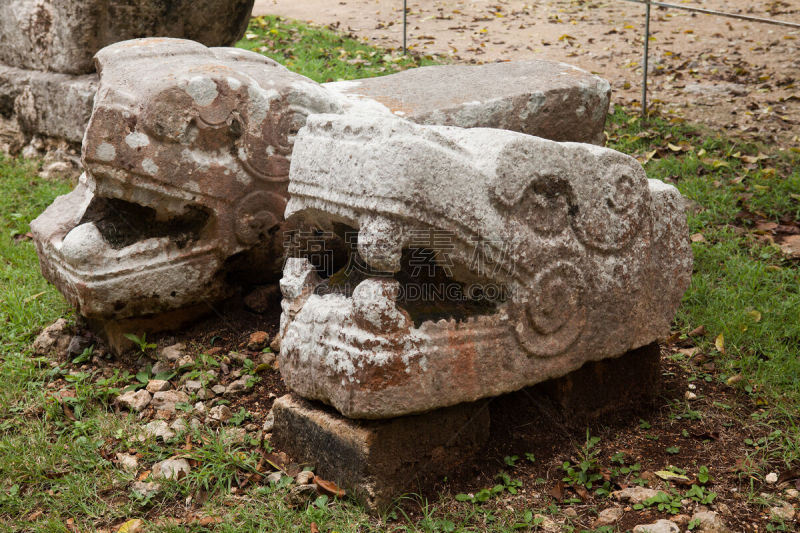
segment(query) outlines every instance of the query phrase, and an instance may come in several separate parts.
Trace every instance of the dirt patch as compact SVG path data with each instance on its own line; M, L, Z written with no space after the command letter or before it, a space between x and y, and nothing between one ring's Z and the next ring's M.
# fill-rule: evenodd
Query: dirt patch
M688 118L739 136L789 146L800 145L800 30L661 8L653 8L651 23L649 98L655 107L679 120ZM439 0L431 2L408 2L408 44L417 53L441 55L461 64L530 59L547 59L570 63L603 76L612 83L614 102L637 106L641 91L644 7L618 0L599 1L561 0L534 3L516 0ZM254 14L273 14L321 24L362 37L371 44L397 50L402 44L402 3L398 1L351 0L335 2L324 0L257 0ZM710 9L800 23L800 0L749 2L745 0L696 0L691 4Z

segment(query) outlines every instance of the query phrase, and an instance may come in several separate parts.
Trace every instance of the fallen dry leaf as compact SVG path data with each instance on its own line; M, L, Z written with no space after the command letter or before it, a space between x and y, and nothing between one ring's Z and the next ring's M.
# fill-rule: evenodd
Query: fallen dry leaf
M560 502L564 499L564 492L565 486L563 482L559 480L548 492L548 494L555 499Z
M338 487L335 483L322 479L315 475L313 479L314 484L316 484L322 493L339 498L343 498L346 494L345 490Z
M788 256L794 258L800 258L800 235L791 235L784 237L780 244L782 251Z

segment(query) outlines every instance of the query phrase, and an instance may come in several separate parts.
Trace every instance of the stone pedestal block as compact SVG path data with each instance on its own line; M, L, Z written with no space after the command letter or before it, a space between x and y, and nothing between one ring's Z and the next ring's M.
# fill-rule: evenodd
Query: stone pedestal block
M541 384L533 388L548 395L564 413L569 413L570 417L583 420L640 408L654 402L661 390L660 347L656 342L625 353L619 357L588 363L567 375Z
M291 393L276 400L273 406L274 421L273 444L297 460L313 464L319 477L333 481L353 495L359 502L372 509L385 508L398 496L406 492L417 491L421 483L446 474L461 463L467 461L487 442L489 435L489 411L485 402L466 404L417 415L378 421L353 420L343 417L329 407L311 403Z

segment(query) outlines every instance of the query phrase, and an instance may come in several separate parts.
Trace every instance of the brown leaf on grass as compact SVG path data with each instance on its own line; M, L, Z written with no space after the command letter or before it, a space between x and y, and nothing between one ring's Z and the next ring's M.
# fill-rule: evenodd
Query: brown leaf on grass
M560 502L564 499L564 494L565 486L563 482L559 480L549 491L548 489L548 494L555 499Z
M62 409L64 413L64 414L68 419L72 421L76 421L77 420L73 412L73 411L67 403L62 403Z
M70 518L66 520L65 524L68 530L73 533L79 533L79 529L78 528L75 524L74 518Z
M315 522L312 522L310 525L310 533L318 533L320 532L319 528Z
M313 479L314 484L316 484L320 492L327 495L332 496L339 498L343 498L346 494L345 490L340 488L334 483L330 481L325 480L315 475Z
M789 470L782 472L779 477L777 483L784 483L784 482L796 479L800 482L800 467L796 467Z
M704 336L706 332L704 325L701 325L688 333L689 338L690 337L697 337Z
M800 235L788 235L781 240L780 246L784 254L792 258L800 258Z
M572 487L573 489L581 500L585 501L589 498L589 494L587 490L582 486L577 485L579 486L574 486Z
M32 522L36 520L43 514L43 510L39 509L31 513L27 516L25 520L29 522Z

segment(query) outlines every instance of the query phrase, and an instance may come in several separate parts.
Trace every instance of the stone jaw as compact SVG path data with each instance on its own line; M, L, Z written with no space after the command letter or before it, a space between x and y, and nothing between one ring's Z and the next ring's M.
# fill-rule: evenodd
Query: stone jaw
M221 299L231 290L223 280L226 259L254 248L269 246L276 227L281 223L287 198L288 173L293 137L309 113L341 111L340 98L258 54L232 49L210 49L193 42L160 38L130 41L105 48L97 57L101 83L83 146L83 164L86 171L77 190L59 199L31 224L44 275L54 282L81 314L92 319L115 320L158 313Z
M508 131L419 126L398 119L330 116L312 116L298 137L292 167L287 217L335 232L348 227L358 232L358 244L350 253L362 261L369 273L341 290L333 288L341 272L324 281L310 274L315 268L301 256L287 262L287 280L304 272L301 291L282 283L284 294L280 369L288 386L303 397L322 400L351 418L390 418L493 396L567 374L588 361L617 356L665 336L690 277L692 263L681 196L672 186L648 180L636 160L613 151L588 145L553 142ZM503 296L458 315L447 309L431 311L397 295L414 284L407 258L410 249L431 249L450 269L449 283L498 287ZM421 243L414 237L437 231L451 239L437 251L434 236ZM474 263L477 252L483 253L479 266Z

